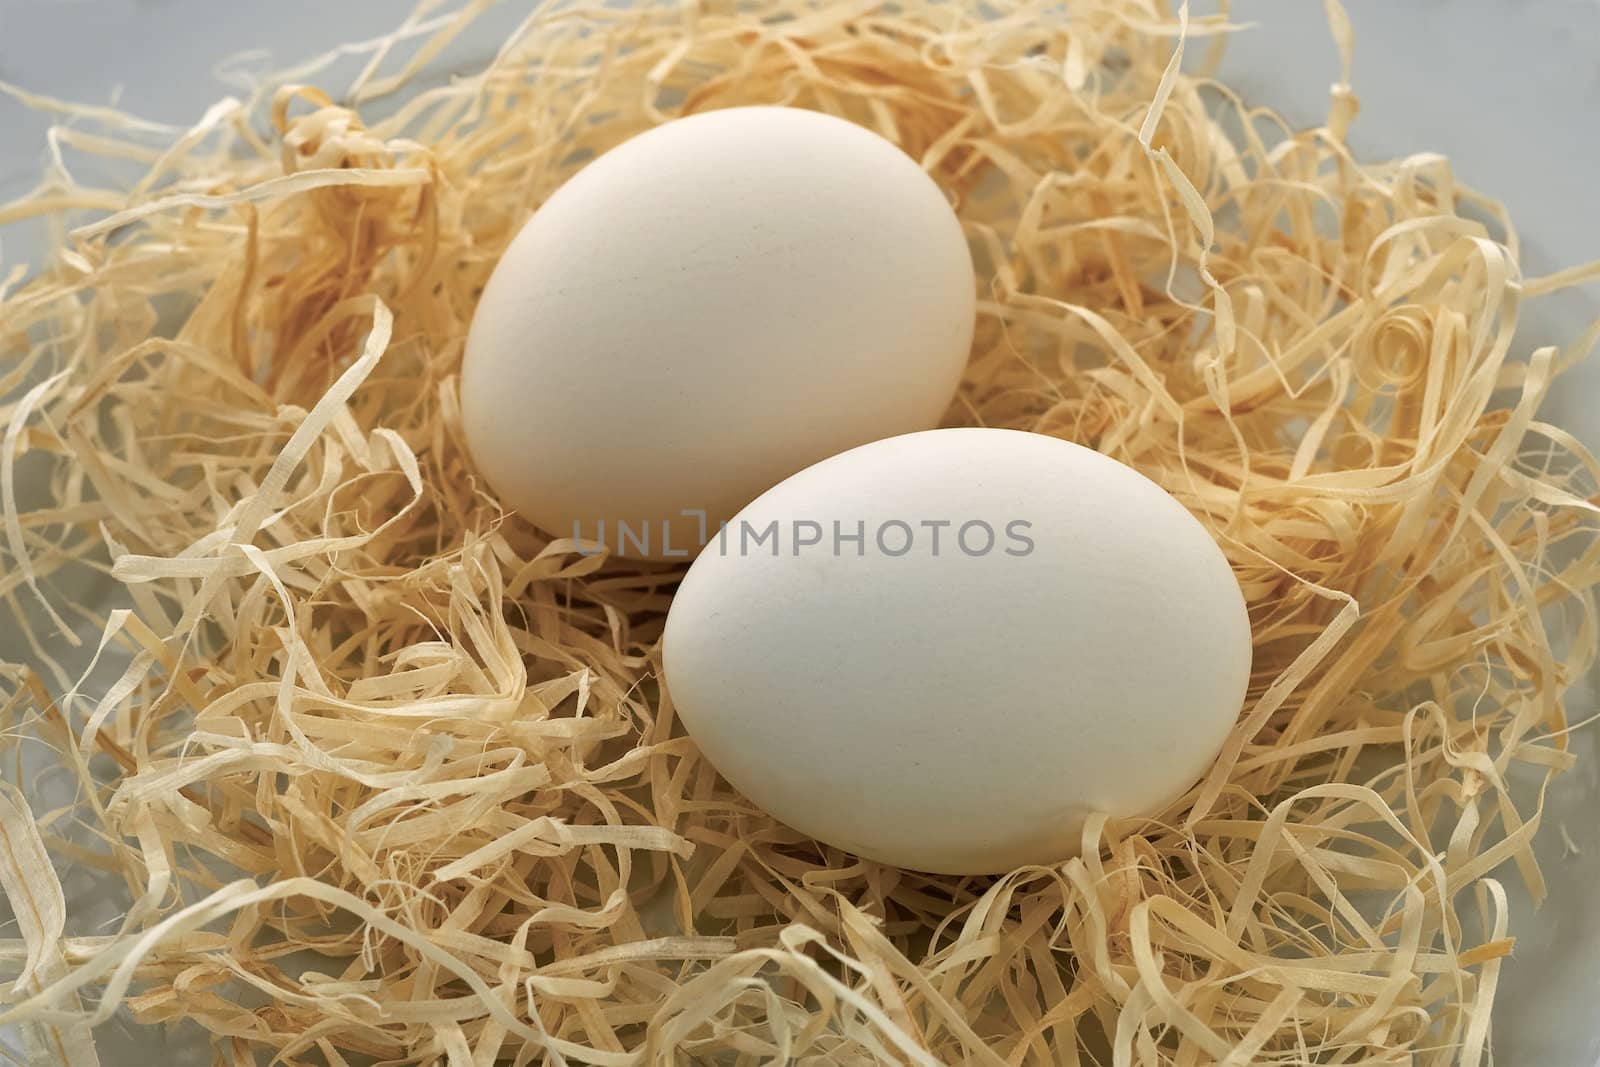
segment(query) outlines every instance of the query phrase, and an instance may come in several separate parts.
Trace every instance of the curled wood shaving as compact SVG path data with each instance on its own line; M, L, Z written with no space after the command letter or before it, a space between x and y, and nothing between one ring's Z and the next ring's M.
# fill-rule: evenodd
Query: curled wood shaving
M0 1024L30 1023L46 1056L75 1067L96 1061L87 1025L121 1012L204 1031L219 1062L473 1064L715 1062L1062 1064L1480 1063L1496 984L1517 928L1499 879L1508 871L1543 892L1531 847L1549 778L1571 765L1562 696L1596 654L1597 464L1571 436L1536 417L1552 384L1600 335L1529 355L1514 342L1522 301L1600 276L1592 264L1523 282L1509 222L1434 155L1364 164L1343 143L1355 110L1344 8L1327 0L1343 67L1325 127L1295 132L1176 61L1185 37L1223 39L1233 24L1128 0L1049 4L764 0L748 5L537 6L485 68L439 85L425 75L486 5L426 6L393 33L340 53L367 57L347 93L300 84L333 68L319 60L211 109L187 132L0 89L67 117L50 179L0 218L52 217L66 238L53 261L0 287L0 500L6 535L0 587L26 654L0 672L0 743L17 787L0 791L0 877L16 918ZM1252 610L1256 665L1248 703L1214 771L1157 819L1087 822L1079 858L986 879L926 876L858 861L778 826L720 781L682 732L655 678L673 568L590 556L499 511L463 452L456 380L463 338L483 281L518 226L592 155L677 114L752 102L819 108L867 125L906 148L950 194L978 255L983 290L972 363L948 421L1027 428L1095 446L1155 478L1208 524L1232 561ZM66 872L99 872L124 913L112 927L86 926L60 890ZM82 188L69 170L85 154L144 168L126 188ZM92 611L79 578L114 586ZM42 781L71 784L71 806L49 799Z

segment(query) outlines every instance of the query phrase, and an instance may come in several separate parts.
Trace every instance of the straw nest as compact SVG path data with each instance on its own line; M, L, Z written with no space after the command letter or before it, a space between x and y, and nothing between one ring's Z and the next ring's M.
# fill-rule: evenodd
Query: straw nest
M1510 222L1432 156L1363 164L1344 145L1356 98L1340 83L1324 126L1296 132L1177 56L1230 30L1222 16L1190 22L1147 0L941 2L934 0L536 7L488 65L442 84L428 72L482 5L423 10L355 53L366 66L343 96L275 79L181 131L64 104L46 180L0 218L49 217L62 239L49 264L0 276L0 492L5 532L0 587L29 653L0 671L7 784L0 791L0 876L16 913L1 1023L25 1022L43 1062L97 1063L90 1027L117 1012L208 1032L219 1064L909 1063L934 1064L1478 1063L1511 930L1501 870L1542 891L1530 846L1550 777L1569 765L1562 693L1595 655L1596 462L1534 411L1556 375L1587 349L1517 351L1521 302L1596 272L1521 279ZM1203 518L1227 552L1250 603L1256 663L1248 702L1215 770L1157 820L1086 827L1081 858L986 879L928 876L857 861L779 826L722 783L684 735L654 679L674 568L587 556L501 512L462 447L456 372L477 293L516 228L591 155L682 113L757 102L823 109L872 127L919 159L955 203L980 263L979 328L950 422L1023 428L1084 442L1145 472ZM92 926L61 890L66 873L99 872L122 917ZM92 157L142 175L112 189L75 178ZM1335 42L1349 55L1342 12L1330 3Z

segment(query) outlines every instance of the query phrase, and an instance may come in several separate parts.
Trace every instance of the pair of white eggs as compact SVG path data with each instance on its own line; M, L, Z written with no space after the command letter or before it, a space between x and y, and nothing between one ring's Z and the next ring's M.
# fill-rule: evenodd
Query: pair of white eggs
M538 209L495 269L471 326L460 383L464 431L477 466L500 499L552 535L606 543L614 555L696 559L676 592L662 641L666 688L692 738L729 782L776 818L813 837L870 859L938 873L989 873L1071 856L1087 813L1152 814L1182 795L1213 761L1242 706L1252 650L1245 604L1228 563L1205 528L1168 493L1129 468L1079 445L1032 433L978 428L931 430L949 406L966 362L975 316L974 270L961 228L942 192L918 165L884 138L841 119L793 108L738 108L697 115L648 131L596 159Z

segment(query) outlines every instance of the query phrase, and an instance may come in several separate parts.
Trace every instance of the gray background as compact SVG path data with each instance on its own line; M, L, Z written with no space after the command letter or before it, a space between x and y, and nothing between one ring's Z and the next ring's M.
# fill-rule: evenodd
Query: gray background
M1600 256L1600 211L1594 195L1600 168L1600 0L1348 0L1356 32L1354 84L1363 106L1350 138L1363 157L1389 157L1427 150L1449 154L1461 180L1506 202L1524 237L1524 272L1535 275ZM67 100L118 104L149 119L187 125L230 88L213 76L219 60L244 50L267 51L241 65L258 69L291 64L336 45L380 32L402 19L407 5L376 0L275 0L271 3L206 0L0 0L0 80ZM1600 1062L1600 778L1595 729L1579 733L1575 746L1588 758L1552 792L1540 853L1552 888L1549 902L1531 914L1511 872L1518 950L1503 975L1494 1039L1497 1062L1514 1067L1592 1067ZM1271 104L1298 126L1320 123L1338 66L1319 0L1238 0L1234 17L1258 24L1234 40L1222 76L1253 102ZM0 94L0 202L28 188L41 170L47 118ZM98 1039L106 1067L210 1062L209 1055L179 1039L139 1030L118 1019ZM1561 383L1545 414L1600 448L1599 360ZM1571 338L1600 308L1594 289L1529 306L1519 352L1547 340ZM23 225L0 230L0 265L37 260L45 237L42 227ZM489 53L515 12L496 11L456 52L466 62ZM1582 851L1564 856L1557 825L1563 826ZM1595 710L1587 697L1573 709L1577 718ZM323 83L335 91L346 82L342 76Z

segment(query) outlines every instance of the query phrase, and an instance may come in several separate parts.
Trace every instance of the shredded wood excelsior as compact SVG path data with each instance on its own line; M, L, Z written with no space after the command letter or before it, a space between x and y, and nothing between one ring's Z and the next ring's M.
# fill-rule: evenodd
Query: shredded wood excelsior
M1562 693L1596 655L1597 464L1570 435L1535 418L1539 400L1596 335L1528 355L1512 341L1522 299L1600 275L1593 267L1522 281L1510 222L1433 155L1363 165L1343 143L1357 100L1342 80L1325 126L1299 132L1180 63L1175 50L1231 31L1225 15L1191 20L1148 0L994 1L758 0L627 6L538 5L485 68L442 85L423 76L484 4L423 8L378 43L342 104L310 85L270 83L181 132L7 91L66 114L46 182L0 216L57 220L61 249L37 274L0 270L0 587L28 661L0 666L0 881L16 915L0 1024L26 1023L40 1063L97 1064L90 1027L118 1011L204 1030L224 1064L762 1063L1097 1064L1480 1063L1512 922L1496 873L1507 860L1539 896L1532 841L1548 780L1568 765ZM1256 668L1246 708L1215 770L1158 820L1087 826L1080 859L991 878L932 877L857 861L778 826L721 782L682 732L654 677L675 568L588 557L497 509L464 454L456 393L461 347L478 291L518 225L590 156L676 115L753 102L825 109L876 129L919 159L955 202L980 261L980 323L969 370L948 421L1024 428L1084 442L1145 472L1201 516L1227 551L1251 605ZM127 906L111 928L76 922L60 880L93 869ZM146 174L128 188L87 188L71 175L90 156L136 163ZM34 787L66 779L75 800L61 809ZM1336 0L1327 2L1348 75L1349 32Z

